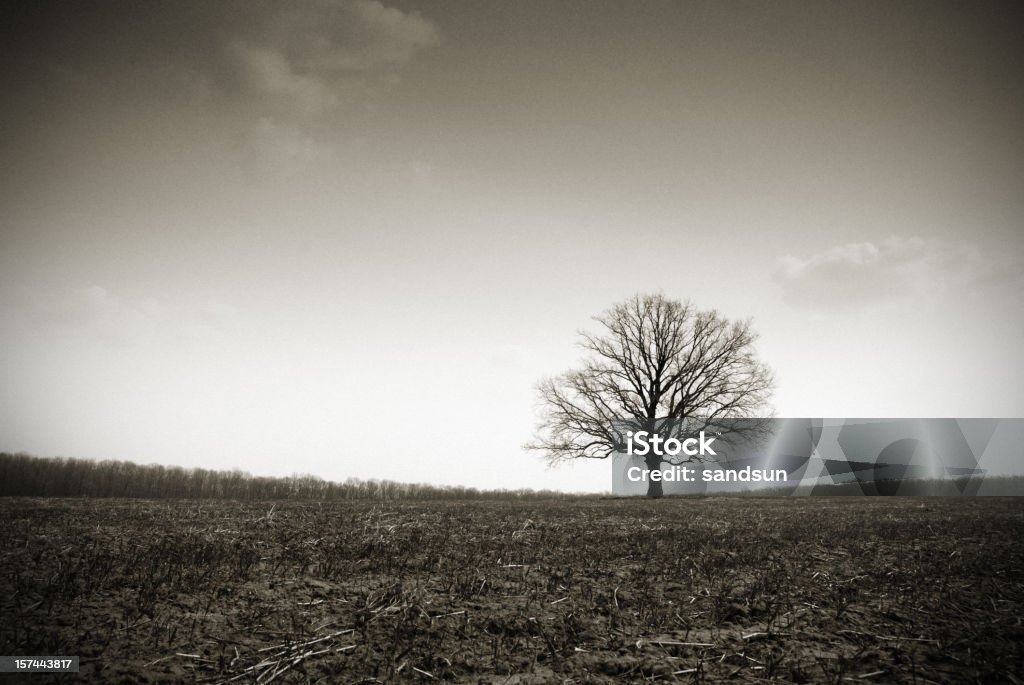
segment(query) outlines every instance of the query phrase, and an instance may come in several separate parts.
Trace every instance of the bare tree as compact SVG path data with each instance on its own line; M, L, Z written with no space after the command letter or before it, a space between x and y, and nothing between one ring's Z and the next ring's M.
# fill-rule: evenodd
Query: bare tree
M748 321L729 322L714 310L698 311L692 304L656 295L636 295L594 318L603 327L597 335L581 331L580 346L588 353L580 368L540 382L538 388L544 413L534 441L525 447L543 452L550 463L582 458L603 459L625 450L623 426L665 436L698 429L735 433L740 425L753 432L762 426L757 422L738 422L734 419L766 416L774 378L769 368L757 359L753 345L757 337ZM645 459L647 469L656 470L664 463L679 464L698 460L700 456L673 458L653 449ZM662 497L662 482L649 480L648 497Z

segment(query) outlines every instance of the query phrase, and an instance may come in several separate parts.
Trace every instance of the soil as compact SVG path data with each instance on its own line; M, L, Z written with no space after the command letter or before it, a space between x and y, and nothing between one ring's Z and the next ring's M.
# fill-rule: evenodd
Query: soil
M130 500L0 499L0 655L79 655L80 674L9 676L27 682L454 682L461 683L670 682L1024 682L1024 500L1011 498L715 498L661 500L571 499L550 501L265 503Z

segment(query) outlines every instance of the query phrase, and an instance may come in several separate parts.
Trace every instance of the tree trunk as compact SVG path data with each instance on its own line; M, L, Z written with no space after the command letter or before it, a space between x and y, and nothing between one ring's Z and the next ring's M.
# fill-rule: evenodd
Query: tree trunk
M648 473L648 486L647 497L652 498L659 498L663 497L663 486L662 481L650 478L650 474L661 469L661 456L654 456L646 458L645 463Z

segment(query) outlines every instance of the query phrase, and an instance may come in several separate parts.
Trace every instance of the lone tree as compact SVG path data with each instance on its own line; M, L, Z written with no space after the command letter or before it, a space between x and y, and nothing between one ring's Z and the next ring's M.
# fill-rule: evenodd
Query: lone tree
M773 385L772 371L756 357L753 345L757 337L748 321L731 322L713 310L699 311L692 304L656 295L636 295L594 318L602 327L598 334L580 331L580 345L587 353L581 367L538 383L543 412L536 439L525 447L543 452L550 464L579 458L602 459L625 450L622 425L663 435L694 427L736 432L738 423L730 419L757 417L759 412L766 412ZM657 470L663 463L682 464L700 457L673 457L653 451L644 459L648 470ZM650 480L647 493L650 498L663 496L662 482Z

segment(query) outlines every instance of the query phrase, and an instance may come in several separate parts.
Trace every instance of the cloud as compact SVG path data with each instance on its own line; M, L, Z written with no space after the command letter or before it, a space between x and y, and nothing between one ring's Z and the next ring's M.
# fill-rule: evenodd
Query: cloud
M169 313L165 306L154 298L146 298L136 301L127 301L101 286L94 285L73 290L62 297L49 299L36 299L30 312L36 323L51 327L70 336L85 335L109 344L122 345L142 345L151 343L157 336L159 331L166 323Z
M153 297L126 297L97 284L61 291L47 291L23 288L3 302L3 315L10 325L24 324L36 335L47 340L86 341L113 348L142 347L165 344L176 345L212 340L221 337L222 331L236 319L236 311L226 303L211 300L189 307L170 305Z
M417 189L427 189L430 187L436 171L436 166L429 162L416 159L408 162L406 166L411 185Z
M440 33L434 24L418 14L390 8L375 0L320 0L301 3L272 3L261 5L253 20L243 25L226 27L221 38L223 65L218 71L226 94L235 96L247 113L256 117L244 140L256 161L255 168L272 175L292 177L334 154L319 133L330 119L327 115L350 108L372 109L380 93L401 82L393 70L411 60L421 51L440 44Z
M509 369L520 370L526 367L535 360L535 355L532 349L521 344L509 343L498 345L491 350L489 357L492 364L497 367Z
M1019 260L984 251L977 246L911 237L891 236L882 241L842 244L809 256L786 255L780 259L775 278L782 288L784 300L794 305L821 310L860 309L893 304L909 300L937 302L983 289L1019 287L1024 277L1024 267Z
M129 120L152 128L142 135L164 136L173 130L165 122L208 126L209 132L243 144L239 161L245 165L253 155L266 162L277 158L286 165L285 175L313 157L309 141L331 146L359 135L358 126L387 101L382 96L404 83L400 72L425 51L442 43L437 24L418 13L387 6L379 0L216 0L179 0L161 3L108 0L95 6L40 0L18 13L11 32L26 37L5 66L13 100L24 103L14 110L26 130L38 129L37 113L83 110L83 120Z
M338 103L338 96L328 83L314 75L296 73L283 55L265 47L257 47L236 41L227 46L226 53L236 70L239 81L245 91L257 93L272 100L276 108L293 108L304 114L317 114Z
M787 255L781 258L782 276L790 281L843 270L869 268L883 268L912 261L924 255L927 245L921 238L903 239L895 236L891 236L880 244L870 242L852 243L836 246L818 254L803 258L792 255Z
M292 177L301 173L316 163L334 158L332 150L318 142L297 125L279 122L272 117L261 117L249 131L246 139L247 147L253 154L255 167L264 173L272 173L280 177Z
M23 44L12 67L12 82L26 85L39 80L59 80L51 86L73 87L84 93L100 92L106 97L125 97L126 92L143 99L157 92L178 101L191 89L211 90L213 96L243 97L243 104L257 108L262 104L293 107L301 114L316 113L343 102L347 93L365 93L365 88L349 89L353 83L371 81L382 86L393 83L393 71L442 41L438 26L422 15L387 6L378 0L304 0L296 3L277 0L181 0L165 3L147 3L113 0L91 6L40 0L17 16L16 30L46 39Z
M407 62L420 51L440 45L440 33L433 23L416 13L406 13L394 8L389 8L376 0L353 0L348 2L334 4L334 12L328 12L333 21L330 25L323 24L318 16L313 18L317 25L310 27L310 40L302 43L302 63L304 68L319 71L360 71Z
M317 2L268 4L246 28L231 28L227 34L224 53L229 67L228 72L245 93L267 97L272 105L293 107L303 114L316 114L331 108L344 100L343 94L366 91L365 82L375 72L408 62L420 51L440 44L440 33L434 24L418 14L387 7L376 0L321 0ZM393 83L393 78L376 79L383 83Z

